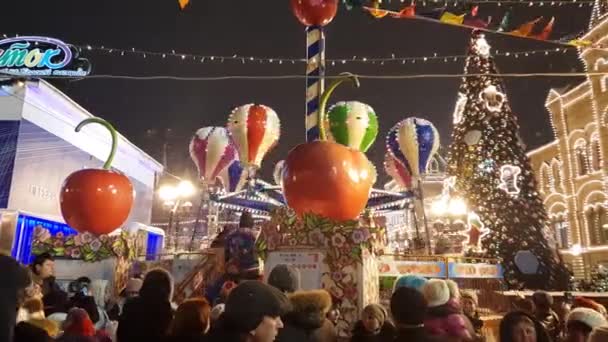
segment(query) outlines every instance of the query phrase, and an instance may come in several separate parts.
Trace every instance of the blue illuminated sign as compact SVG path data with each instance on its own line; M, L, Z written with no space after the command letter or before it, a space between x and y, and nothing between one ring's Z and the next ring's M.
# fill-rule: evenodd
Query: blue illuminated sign
M30 36L17 37L0 40L0 73L16 76L30 76L39 77L43 76L72 77L82 77L90 74L90 65L88 60L78 57L79 53L79 49L60 40L46 37Z

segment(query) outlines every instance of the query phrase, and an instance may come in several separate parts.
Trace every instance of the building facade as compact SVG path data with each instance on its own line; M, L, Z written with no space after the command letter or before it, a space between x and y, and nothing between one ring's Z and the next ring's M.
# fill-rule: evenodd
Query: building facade
M571 268L577 278L588 277L595 266L602 264L608 266L608 165L605 161L608 150L608 75L601 74L608 72L608 50L596 47L608 45L608 19L597 5L593 12L591 30L581 39L590 42L590 46L580 50L580 57L588 73L587 79L573 88L559 90L551 89L545 103L550 115L555 140L528 153L538 181L539 191L544 197L544 203L549 216L552 233L565 261Z

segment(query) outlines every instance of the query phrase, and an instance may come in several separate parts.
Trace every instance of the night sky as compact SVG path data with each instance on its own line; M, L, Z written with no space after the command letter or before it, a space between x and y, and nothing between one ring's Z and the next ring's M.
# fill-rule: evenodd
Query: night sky
M5 1L0 12L1 34L38 35L55 37L73 44L167 52L174 51L204 55L240 55L266 57L305 58L305 36L303 26L292 16L288 0L192 0L186 11L180 11L176 0ZM197 127L225 124L232 107L252 102L265 104L275 109L282 122L282 134L279 144L264 160L263 174L268 178L276 161L284 158L289 150L304 140L304 79L197 81L91 79L52 82L92 113L110 121L129 139L159 160L166 131L169 127L169 171L181 176L194 169L188 155L188 142ZM341 9L336 18L327 28L327 58L378 57L405 57L439 55L463 55L466 50L470 31L462 28L403 19L376 20L361 12ZM370 104L379 116L381 133L368 155L381 171L384 152L384 135L397 121L413 115L429 119L438 127L445 148L449 140L453 110L460 78L419 80L362 80L360 89L344 86L334 93L333 100L357 100ZM168 58L132 56L91 50L82 53L93 64L93 74L130 75L218 76L223 75L271 75L304 74L305 65L256 63L183 61L177 57ZM519 118L524 139L531 149L552 140L549 117L544 105L548 89L581 82L580 78L527 78L506 80L511 106ZM591 6L565 5L561 7L515 5L512 22L513 27L543 14L546 18L557 16L552 39L586 29ZM567 53L518 58L498 57L496 61L501 73L582 71L575 49ZM390 75L433 73L462 73L464 60L455 63L431 62L403 65L399 62L380 65L351 63L327 68L328 75L347 71L363 74ZM488 42L500 51L518 51L554 48L552 44L504 36L488 35ZM479 15L499 21L507 6L480 5ZM398 9L400 4L392 0L388 7ZM384 172L378 172L385 181Z

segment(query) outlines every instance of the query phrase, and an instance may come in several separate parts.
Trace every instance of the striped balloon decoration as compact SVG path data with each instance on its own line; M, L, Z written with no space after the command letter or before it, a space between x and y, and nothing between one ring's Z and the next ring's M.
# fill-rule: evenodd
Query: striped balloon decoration
M253 167L259 168L263 159L266 154L278 141L280 133L280 121L275 111L266 105L248 104L235 108L229 116L228 125L228 129L231 134L239 155L239 160L244 167L254 166Z
M224 189L228 192L238 192L243 188L246 183L246 179L243 166L241 164L239 160L234 160L231 164L220 173L219 178L222 184Z
M385 155L384 163L384 167L386 172L397 184L401 189L406 190L410 190L412 187L412 178L411 174L405 166L399 162L388 152Z
M372 107L366 104L356 101L350 101L346 102L342 101L335 104L329 110L324 124L330 140L360 151L365 152L369 149L375 140L378 133L378 119Z
M415 179L426 173L427 168L433 156L437 151L439 147L439 135L437 130L432 123L427 120L413 117L402 120L389 131L387 138L387 149L390 154L409 171Z
M189 147L190 155L198 170L201 181L206 181L210 183L214 182L216 177L232 162L237 158L237 153L236 148L232 142L227 129L223 127L205 127L199 129L191 139Z

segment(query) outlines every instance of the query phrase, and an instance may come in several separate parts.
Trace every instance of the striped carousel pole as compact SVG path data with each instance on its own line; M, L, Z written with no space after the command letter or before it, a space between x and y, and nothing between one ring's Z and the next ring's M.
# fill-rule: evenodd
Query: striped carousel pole
M305 123L306 129L306 141L311 142L319 139L319 126L318 115L320 100L324 90L325 64L325 39L323 27L319 26L309 26L306 28L307 52L306 89L306 119Z

